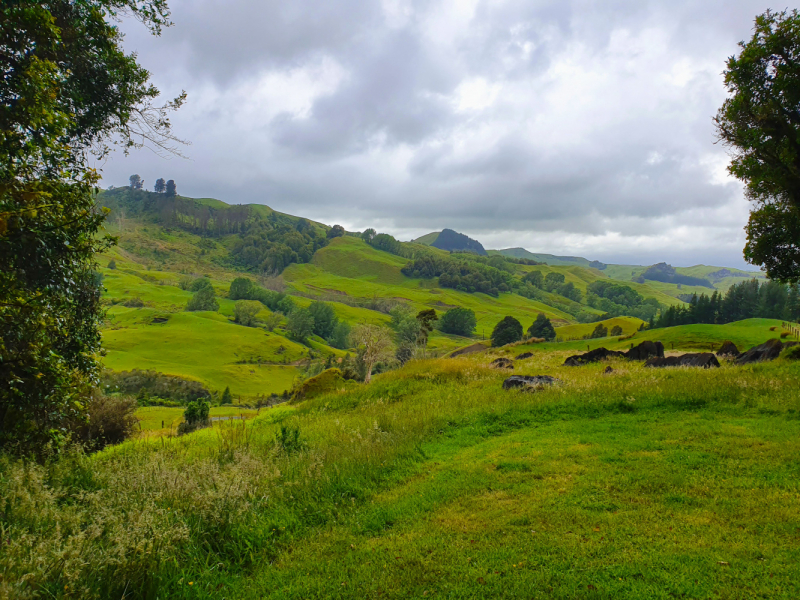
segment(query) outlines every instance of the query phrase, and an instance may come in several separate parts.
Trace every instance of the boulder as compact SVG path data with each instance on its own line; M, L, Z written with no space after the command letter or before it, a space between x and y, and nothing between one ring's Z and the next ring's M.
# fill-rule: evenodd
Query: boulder
M611 366L607 366L605 370L604 369L604 374L610 374L614 372L614 370Z
M717 356L722 357L737 357L740 353L737 347L733 342L729 341L724 341L720 349L716 352Z
M565 361L564 366L580 366L591 363L596 362L610 358L625 357L625 353L615 351L611 351L605 348L601 347L580 355L575 355L570 357Z
M561 381L550 376L512 376L504 380L502 386L504 390L519 389L525 391L537 391L547 386L551 386Z
M709 368L717 368L721 366L714 353L691 353L679 356L659 357L655 357L648 359L645 363L645 367L654 367L658 368L663 367L681 366Z
M748 364L773 360L778 357L786 345L778 339L772 339L739 355L736 359L736 364Z
M529 352L525 352L515 357L515 360L521 360L533 357L533 353Z
M652 357L660 358L664 358L664 348L661 342L644 341L624 354L630 360L646 360Z
M502 357L496 359L490 363L490 367L501 369L513 369L513 361L507 358Z

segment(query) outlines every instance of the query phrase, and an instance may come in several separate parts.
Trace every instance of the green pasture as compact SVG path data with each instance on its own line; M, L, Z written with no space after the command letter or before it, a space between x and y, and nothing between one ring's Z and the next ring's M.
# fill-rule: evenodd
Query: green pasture
M614 374L603 375L604 363L577 368L560 367L569 352L550 352L517 363L514 374L555 376L560 384L534 393L501 390L506 373L487 367L496 354L411 362L402 369L378 376L373 383L266 410L246 423L227 423L178 438L142 437L88 458L68 456L48 467L5 462L0 487L5 502L0 592L33 590L54 598L448 598L796 598L800 592L800 500L798 364L785 361L719 369L645 369L641 363L614 361Z
M637 332L643 321L634 317L616 317L595 323L579 324L562 326L555 329L557 338L567 341L571 340L580 339L584 336L591 335L595 328L600 324L606 327L609 331L616 326L621 327L623 336L631 335Z
M166 430L174 432L183 419L184 407L171 407L149 406L137 409L136 416L141 431L146 432ZM243 416L248 419L256 416L259 412L258 410L230 405L224 406L213 406L210 410L210 417L236 417Z

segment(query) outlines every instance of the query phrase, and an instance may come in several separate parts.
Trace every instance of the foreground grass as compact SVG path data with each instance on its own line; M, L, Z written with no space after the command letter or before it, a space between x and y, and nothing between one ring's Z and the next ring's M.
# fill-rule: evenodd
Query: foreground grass
M602 375L603 366L560 368L566 353L543 354L518 363L514 373L555 375L563 385L534 394L501 391L504 374L485 367L492 356L416 362L356 390L323 396L292 407L273 408L248 423L219 427L174 440L145 440L125 444L89 459L74 457L42 468L5 461L0 469L0 495L4 497L0 592L6 597L288 598L375 597L797 597L800 578L800 499L798 366L780 362L714 370L645 370L639 364L616 363L613 375ZM280 426L300 427L300 447L275 442Z

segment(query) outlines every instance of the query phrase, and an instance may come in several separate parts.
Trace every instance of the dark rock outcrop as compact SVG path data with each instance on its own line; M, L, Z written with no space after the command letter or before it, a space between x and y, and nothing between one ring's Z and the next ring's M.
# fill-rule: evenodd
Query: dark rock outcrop
M504 380L502 386L504 390L516 389L520 389L524 391L536 391L541 389L546 386L551 386L561 381L550 376L512 376Z
M607 366L605 370L604 369L604 374L610 374L614 372L614 370L611 366Z
M733 342L729 341L724 341L720 349L715 354L720 357L737 357L740 353L737 347Z
M494 360L490 364L493 368L504 369L513 369L513 361L507 358L502 357Z
M659 357L650 358L645 363L645 367L654 367L658 368L663 367L681 366L709 368L717 368L721 366L714 353L691 353L679 356Z
M772 339L743 353L736 358L736 364L750 364L760 362L773 360L779 356L784 348L797 345L797 342L790 342L784 343L777 339Z
M580 355L574 355L570 357L565 361L564 366L580 366L591 363L596 362L610 358L618 358L625 357L625 353L615 351L611 351L603 347L601 347Z
M664 348L662 342L653 342L648 340L643 342L626 352L625 355L629 360L646 360L652 357L660 358L664 358Z
M533 357L533 353L529 352L525 352L515 357L515 360L521 360Z

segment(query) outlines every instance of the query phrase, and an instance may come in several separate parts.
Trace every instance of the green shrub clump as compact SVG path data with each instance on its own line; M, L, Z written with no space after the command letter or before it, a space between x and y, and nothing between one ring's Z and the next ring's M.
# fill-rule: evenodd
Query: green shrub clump
M209 284L196 291L192 297L187 303L185 310L188 311L216 311L219 309L219 305L215 297L215 291Z
M544 313L539 313L527 332L528 338L539 338L551 341L555 339L556 335L555 330L551 322Z
M509 316L505 316L495 327L491 335L492 347L497 347L522 340L523 330L521 323L516 318Z
M469 337L473 335L477 322L475 314L473 310L459 307L456 307L447 311L441 318L438 325L440 330L445 333Z

